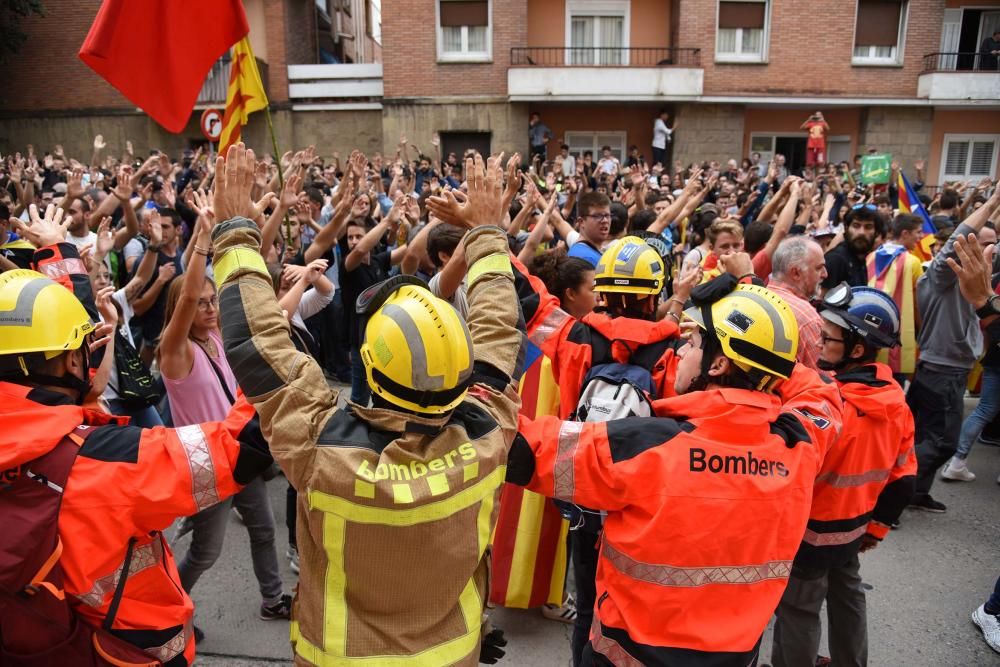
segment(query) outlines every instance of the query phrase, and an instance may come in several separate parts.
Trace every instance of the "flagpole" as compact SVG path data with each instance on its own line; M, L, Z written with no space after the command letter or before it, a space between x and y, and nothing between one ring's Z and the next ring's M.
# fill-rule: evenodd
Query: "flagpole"
M273 149L275 161L278 167L279 189L278 197L280 206L281 197L283 193L284 186L283 169L280 159L280 155L270 112L269 102L264 108L265 114ZM286 210L284 220L286 235L286 242L289 247L292 243L290 219Z

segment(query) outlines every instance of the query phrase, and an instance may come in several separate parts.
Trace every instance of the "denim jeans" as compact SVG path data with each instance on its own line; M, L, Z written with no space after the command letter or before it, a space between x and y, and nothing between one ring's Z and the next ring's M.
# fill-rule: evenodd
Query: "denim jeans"
M921 361L918 366L906 396L907 403L914 417L915 427L915 447L918 465L914 500L928 496L937 470L955 454L961 429L961 420L968 370L955 368L931 367Z
M236 495L190 517L193 525L191 545L177 568L184 591L190 592L202 574L211 568L221 554L230 513L230 508L234 505L239 509L250 538L251 554L254 571L264 603L270 605L279 601L283 592L283 587L279 572L275 538L275 522L265 483L261 477L257 477Z
M1000 578L998 578L993 592L991 596L985 604L985 612L995 615L1000 615Z
M362 406L368 406L370 400L371 392L367 380L364 366L361 357L360 352L358 348L353 348L350 353L351 361L351 401Z
M956 457L963 459L967 458L973 445L984 429L1000 412L1000 367L983 367L982 384L979 402L974 410L963 422L961 429Z
M119 399L109 399L108 406L112 414L119 416L126 416L130 417L130 424L142 428L152 428L158 426L162 426L163 422L159 414L153 406L146 406L145 408L137 409L127 408Z

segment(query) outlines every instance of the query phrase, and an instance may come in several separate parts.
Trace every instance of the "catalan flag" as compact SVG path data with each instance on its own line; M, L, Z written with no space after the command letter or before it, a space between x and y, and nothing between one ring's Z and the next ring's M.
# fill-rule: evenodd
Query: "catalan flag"
M928 213L905 176L901 168L897 173L897 184L899 208L900 212L918 216L923 219L924 239L911 251L923 261L927 261L931 259L930 249L934 242L934 236L936 229Z
M529 608L547 604L561 605L562 601L567 562L566 541L568 533L568 521L564 519L552 500L513 484L504 484L501 493L498 519L493 538L490 602L502 606L516 608ZM558 414L559 392L551 368L551 361L534 345L529 344L526 372L522 378L519 390L522 400L521 412L530 418Z
M242 126L247 125L249 113L267 108L268 102L249 40L245 37L233 46L232 52L231 71L226 104L223 119L223 127L219 143L219 153L224 155L229 146L240 142Z

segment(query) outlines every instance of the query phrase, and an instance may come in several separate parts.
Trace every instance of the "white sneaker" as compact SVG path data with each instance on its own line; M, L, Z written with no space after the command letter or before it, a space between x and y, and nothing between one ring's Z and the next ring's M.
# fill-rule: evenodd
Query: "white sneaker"
M968 468L965 460L956 457L952 457L946 466L941 470L941 477L946 480L971 482L975 480L976 476Z
M971 618L975 625L980 628L987 644L995 651L1000 653L1000 620L997 616L990 614L985 611L985 605L982 605L972 613Z
M290 567L294 573L299 574L300 570L299 554L297 549L295 546L289 545L286 550L286 556L289 561Z

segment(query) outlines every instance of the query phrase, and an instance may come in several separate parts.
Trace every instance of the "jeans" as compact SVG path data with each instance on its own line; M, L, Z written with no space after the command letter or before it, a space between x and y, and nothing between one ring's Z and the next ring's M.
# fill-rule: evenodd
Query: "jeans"
M940 367L930 368L926 363L919 363L906 396L907 403L914 417L915 427L915 447L918 463L914 500L928 496L936 471L954 455L958 445L963 409L963 402L968 373L967 369L947 369Z
M866 600L859 571L859 560L856 554L849 562L839 567L818 569L793 567L789 582L776 611L772 651L772 664L776 667L801 667L814 665L819 650L822 630L820 613L825 600L827 605L827 611L830 655L833 665L848 667L862 667L867 664L868 652L866 613Z
M597 547L600 534L580 529L569 532L571 555L576 593L577 616L575 620L571 645L572 658L574 667L581 667L584 648L588 644L596 600L596 578L599 553Z
M993 592L991 596L985 604L985 612L995 615L1000 615L1000 578L998 578Z
M190 517L193 527L192 543L177 568L184 591L190 592L202 574L211 568L221 554L231 507L235 505L239 509L250 538L253 567L264 603L270 605L279 602L284 591L280 576L275 541L275 523L265 483L261 477L257 477L230 499L225 500Z
M667 161L667 152L666 148L658 148L654 146L652 149L652 165L659 164L665 168L669 168Z
M152 428L158 426L162 426L163 422L159 414L153 406L148 406L139 409L127 408L120 399L108 399L108 406L112 414L119 416L126 416L130 417L130 425L142 428Z
M370 388L367 381L365 370L361 357L359 349L355 348L351 350L351 401L362 406L368 406L371 394Z
M983 367L982 384L980 399L975 409L964 421L961 428L956 456L964 460L968 457L972 447L984 429L1000 412L1000 367Z

